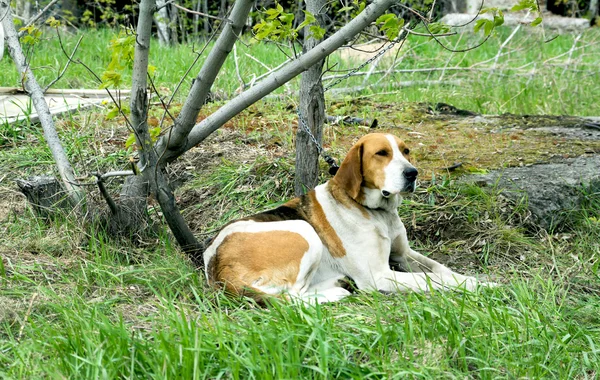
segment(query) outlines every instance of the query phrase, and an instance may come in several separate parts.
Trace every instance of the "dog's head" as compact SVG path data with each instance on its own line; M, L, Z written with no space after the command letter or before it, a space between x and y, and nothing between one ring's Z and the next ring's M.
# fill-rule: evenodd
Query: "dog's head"
M411 192L415 190L418 171L410 162L409 149L403 141L390 134L373 133L362 137L351 149L344 160L333 180L346 191L349 196L358 202L368 207L376 206L382 201L391 197L395 198L398 194Z

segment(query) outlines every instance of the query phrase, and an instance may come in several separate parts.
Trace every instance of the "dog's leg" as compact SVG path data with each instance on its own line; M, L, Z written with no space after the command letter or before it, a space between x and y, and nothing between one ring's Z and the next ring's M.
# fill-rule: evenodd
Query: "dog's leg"
M314 301L318 303L335 302L351 294L350 292L342 287L341 281L345 276L340 275L320 282L316 284L311 284L308 290L302 295L302 299L308 302Z
M400 223L400 232L392 243L391 247L390 262L399 264L400 268L409 272L421 272L429 278L430 282L440 283L441 287L459 287L463 286L468 289L472 289L476 287L478 281L473 277L464 276L451 270L451 269L436 261L431 259L412 249L409 245L406 232L404 225ZM422 278L419 278L417 282L421 282Z
M452 273L434 273L412 272L400 272L387 270L373 276L370 280L362 279L362 281L356 281L359 288L365 290L376 290L386 292L405 292L409 291L424 292L434 289L463 289L471 291L477 289L477 281L464 280L461 275L459 278Z

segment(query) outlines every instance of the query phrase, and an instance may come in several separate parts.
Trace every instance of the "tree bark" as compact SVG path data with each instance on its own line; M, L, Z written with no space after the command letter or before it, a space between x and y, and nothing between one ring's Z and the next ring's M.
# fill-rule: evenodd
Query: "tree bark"
M296 135L296 158L295 181L295 194L299 196L312 189L318 184L319 174L319 152L313 140L303 127L308 127L318 144L322 147L322 134L325 117L325 104L324 91L321 79L324 59L321 59L303 73L301 79L300 94L298 127ZM315 16L321 28L325 28L324 15L326 0L306 0L306 9ZM312 37L308 25L304 29L304 36L303 53L308 52L320 43L322 39L318 40Z
M167 6L165 6L165 0L156 0L156 5L161 8L157 11L157 15L153 18L157 26L157 33L160 44L168 46L171 42L168 24L169 19L168 10Z
M55 128L49 108L44 98L43 91L29 67L20 44L17 33L14 26L12 12L8 1L0 0L0 15L5 15L1 21L2 26L6 35L6 40L9 52L15 64L24 84L24 88L29 95L37 112L43 129L44 135L56 164L64 186L74 207L81 208L85 206L85 193L76 185L76 181L73 169L66 154Z
M143 0L140 4L140 13L138 22L132 78L132 86L130 106L131 110L131 120L135 135L139 154L143 177L158 201L165 219L180 246L198 266L202 264L202 246L196 239L178 210L173 193L166 177L162 170L158 165L158 157L154 148L148 129L147 119L148 105L147 82L148 59L152 22L152 14L155 8L155 0ZM132 187L138 192L143 185L140 179L138 183L128 183L139 187Z

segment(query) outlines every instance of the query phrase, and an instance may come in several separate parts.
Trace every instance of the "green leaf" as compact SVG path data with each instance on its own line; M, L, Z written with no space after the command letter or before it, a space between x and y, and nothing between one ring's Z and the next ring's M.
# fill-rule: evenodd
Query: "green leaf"
M346 7L342 7L338 12L340 13L349 11L354 10L354 7L350 6L344 6Z
M535 26L534 27L540 24L541 24L542 20L542 17L537 17L536 19L532 21L531 26Z
M474 29L473 29L475 33L479 32L479 31L488 20L484 19L481 19L477 20L474 26Z
M516 5L511 8L511 11L518 11L527 9L533 12L537 12L538 10L537 4L536 0L520 0Z
M428 24L428 28L432 35L433 34L442 34L447 33L451 30L449 26L445 24L438 22L434 22L436 23L432 23Z
M360 3L359 1L358 13L360 13L365 9L366 5L366 1L361 1Z
M128 149L135 144L136 140L135 136L132 132L128 137L125 143L125 148Z
M484 32L485 36L489 36L494 28L494 22L490 20L486 20L485 24L484 25Z
M284 13L278 18L282 23L286 24L290 24L293 22L294 18L294 14L290 13Z
M315 16L311 13L307 11L303 11L305 15L305 19L304 20L296 29L298 31L307 26L311 24L316 22L316 20Z
M161 132L161 128L159 127L154 127L156 128L151 128L149 131L152 142L156 142Z
M376 23L377 25L382 23L384 24L388 21L398 17L394 14L388 13L389 14L384 14L377 18Z
M120 86L121 82L121 74L114 71L108 70L103 73L101 79L102 79L102 83L100 87L101 88L107 88L112 86L117 88Z
M264 12L267 14L267 19L271 20L276 18L280 15L281 11L280 13L277 9L269 9Z
M494 27L500 26L504 24L504 15L502 11L497 11L499 12L495 15L494 16Z
M319 40L323 38L325 34L326 30L316 25L312 25L309 29L310 32L312 37Z
M115 118L119 115L119 111L118 107L114 106L113 106L107 114L106 113L105 120L111 120Z

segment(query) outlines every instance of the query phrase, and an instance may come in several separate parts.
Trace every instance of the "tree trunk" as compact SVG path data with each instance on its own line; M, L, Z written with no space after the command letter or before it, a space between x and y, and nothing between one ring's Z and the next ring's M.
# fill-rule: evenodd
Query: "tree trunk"
M173 46L177 45L179 41L178 24L178 10L174 5L170 4L169 7L170 20L169 27L171 36L170 39L171 45Z
M324 63L322 58L302 74L300 91L299 114L298 127L296 137L296 160L295 183L295 194L299 196L312 189L318 184L319 170L319 152L311 136L305 131L304 127L308 128L321 147L322 143L322 132L325 119L325 103L324 92L321 80L321 76ZM321 27L325 28L324 16L326 0L306 0L307 11L313 14ZM304 29L304 40L303 49L304 53L312 49L322 41L311 37L308 25Z
M1 22L3 28L6 35L6 40L9 52L24 83L24 88L29 95L37 112L43 129L44 135L56 164L64 186L74 207L81 208L85 207L85 193L77 185L74 172L57 133L53 121L49 108L44 98L43 91L35 78L23 53L14 25L12 13L8 1L0 0L0 15L3 15Z
M203 20L204 37L207 39L210 33L210 20L209 18L205 16ZM207 15L208 15L208 0L201 0L202 2L202 12Z
M170 36L168 24L169 21L168 6L165 5L165 0L156 0L156 6L160 7L160 8L154 18L154 20L157 26L157 33L160 45L164 45L166 46L170 45Z
M177 207L174 196L163 170L158 165L158 157L155 150L148 130L147 117L148 107L147 78L148 60L152 22L152 15L155 5L155 0L143 0L140 4L140 11L137 32L132 79L132 86L130 106L131 110L131 121L136 138L136 142L140 158L140 165L143 177L149 186L159 203L164 217L178 243L197 265L202 265L202 246L196 239L184 220ZM141 192L143 185L142 181L130 183L133 192Z

